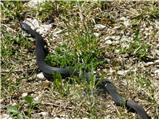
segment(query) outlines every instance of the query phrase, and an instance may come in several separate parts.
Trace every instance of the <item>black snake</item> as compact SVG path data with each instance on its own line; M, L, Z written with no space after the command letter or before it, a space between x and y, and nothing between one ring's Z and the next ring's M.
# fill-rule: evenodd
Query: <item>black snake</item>
M45 62L45 58L48 53L48 49L45 46L46 44L41 35L30 27L29 25L24 22L21 23L21 28L33 37L36 41L36 60L38 67L43 73L46 78L50 80L53 80L52 75L52 73L54 77L54 73L60 73L63 78L68 77L72 75L77 75L78 73L78 72L68 68L64 68L52 67L46 64ZM126 100L118 94L118 93L115 87L110 81L106 80L104 80L97 85L97 89L103 89L103 91L108 92L110 94L116 105L125 107L129 110L136 112L139 116L139 118L144 119L148 119L150 118L145 111L142 106L138 105L138 104L131 100ZM88 76L88 74L85 75Z

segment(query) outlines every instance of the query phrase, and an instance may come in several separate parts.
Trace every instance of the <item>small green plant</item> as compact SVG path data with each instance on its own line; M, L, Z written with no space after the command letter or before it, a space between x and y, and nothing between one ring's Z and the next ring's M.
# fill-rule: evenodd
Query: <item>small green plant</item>
M69 49L68 51L67 46L68 45L64 44L61 46L56 48L55 52L51 54L46 57L46 62L47 62L53 66L57 66L66 67L68 65L72 66L72 65L76 63L74 63L75 61L74 55Z
M38 104L33 98L32 96L25 96L24 99L25 100L24 104L27 104L27 109L26 107L27 111L26 109L27 115L27 116L31 116L31 115L33 111L35 107L36 108Z
M15 118L20 119L21 117L21 119L31 117L31 115L33 112L34 108L36 108L38 104L33 98L32 96L26 96L22 99L24 99L24 102L18 103L14 105L9 105L7 108L7 110L13 118Z
M159 17L159 12L158 7L155 3L155 5L151 5L148 9L148 14L150 18L151 19L158 19Z
M15 54L16 50L18 51L17 47L27 47L31 46L32 43L21 35L23 34L19 33L14 33L17 31L11 32L12 31L7 31L7 30L6 26L3 26L2 24L2 31L1 29L2 35L2 42L1 46L2 44L1 50L3 58L4 57L10 57Z
M53 17L51 15L53 14L55 7L54 8L54 3L51 1L45 1L47 2L42 2L39 6L33 9L32 10L33 13L37 15L38 18L42 21L46 21L48 19L52 19L48 17Z
M72 44L67 46L67 44L65 43L61 46L57 48L53 54L47 56L46 61L52 65L53 66L68 67L69 67L76 71L79 71L80 75L79 76L80 78L78 79L73 80L75 81L83 81L83 84L85 84L87 89L92 91L95 87L95 75L93 75L94 69L95 71L98 66L104 62L98 59L101 54L101 52L98 48L98 42L96 38L90 33L83 33L83 35L75 35L72 41L73 42ZM86 80L85 76L82 74L86 72L90 72L91 74L89 78L88 79L90 80ZM58 84L59 87L62 87L62 83L57 79L55 84ZM63 90L62 88L61 90ZM73 35L72 36L73 38Z
M149 46L148 44L143 42L140 38L139 34L139 30L137 30L135 34L134 43L130 45L131 52L130 50L129 52L131 53L132 51L134 56L135 54L138 58L143 59L146 57L147 57Z
M94 37L93 32L102 33L100 37L101 38L105 37L108 33L104 33L104 31L92 31L95 24L100 23L111 26L109 22L102 19L107 16L116 20L116 11L113 11L114 8L120 12L124 12L122 9L117 7L125 7L129 3L122 2L122 4L117 4L117 2L102 2L103 8L101 6L98 2L82 1L48 1L44 2L35 8L31 8L29 7L26 9L28 2L16 1L3 1L0 3L2 12L1 17L2 24L1 27L2 38L1 42L2 64L2 91L1 89L2 97L2 104L8 104L7 110L2 107L2 114L7 112L13 118L18 118L25 119L31 118L38 119L42 117L38 112L49 110L48 118L52 118L54 113L55 118L65 114L64 118L99 118L104 119L104 117L109 118L135 118L135 114L128 112L122 108L118 107L110 108L108 105L111 101L102 96L97 95L95 89L96 79L94 74L96 70L103 62L101 59L102 55L101 54L102 52L99 48L99 44L98 39ZM63 29L63 33L60 35L63 39L64 43L56 48L54 53L47 56L46 60L50 65L58 67L70 67L80 72L80 76L73 76L63 79L59 74L52 76L55 78L51 86L41 84L42 82L36 82L34 77L37 72L34 71L39 68L36 67L34 51L29 49L33 46L33 42L29 41L27 37L23 37L19 25L19 20L23 20L22 17L37 18L44 23L51 19L53 24L58 28ZM154 86L153 82L155 78L150 74L153 70L154 66L148 67L143 69L134 74L126 74L126 76L122 77L113 72L114 74L107 72L111 68L117 71L121 65L125 61L117 60L120 56L114 51L119 45L102 45L107 56L113 53L113 56L109 57L110 64L103 64L105 68L100 67L100 76L102 72L104 77L111 76L113 79L113 83L118 80L116 84L119 89L125 87L121 81L124 77L127 81L127 85L132 85L125 88L129 90L127 95L123 90L119 92L127 98L130 98L136 95L140 102L153 118L158 118L157 101L158 101L157 94L158 89ZM153 52L156 48L155 44L157 39L157 29L155 25L158 18L158 1L151 3L153 2L137 2L131 3L132 14L130 14L128 19L130 19L132 23L133 29L138 29L139 26L143 27L144 23L146 27L151 26L155 29L151 33L154 37L150 36L147 42L150 43L151 49ZM135 36L133 41L129 44L129 48L120 48L123 53L127 53L139 59L145 59L148 54L149 46L143 38L140 31L134 31ZM36 103L32 96L29 95L23 98L19 95L27 89L27 92L33 92L33 96L37 96L35 89L41 91L45 90L45 94L42 94L41 100L44 101L42 104ZM134 59L128 61L124 68L127 69L131 63L135 62ZM90 77L86 81L86 76L84 76L83 72L90 72ZM150 77L141 72L148 71ZM113 15L110 16L110 13L106 13L106 11L112 11ZM128 80L127 77L131 78L131 84ZM16 104L10 104L13 100ZM124 17L129 13L125 12ZM119 23L115 23L115 25L119 25ZM126 30L122 26L122 30ZM118 57L114 59L114 55ZM46 105L44 103L52 103ZM135 91L136 94L131 94ZM135 86L135 89L131 89ZM59 111L53 111L57 109ZM118 112L112 112L116 110ZM50 110L53 112L50 114ZM133 64L134 67L138 68Z
M54 82L53 80L54 89L58 91L62 96L64 96L69 93L69 89L66 82L66 84L63 83L61 75L59 73L55 73L54 76Z
M7 29L2 26L3 31L2 29L2 36L3 34L2 39L3 37L2 41L2 45L1 49L2 47L1 53L2 51L2 56L4 57L7 56L5 57L10 57L13 53L15 51L12 50L12 46L14 42L13 39L13 35L8 32L4 29Z
M7 21L13 21L11 22L15 21L18 22L16 21L21 20L22 17L24 17L22 14L24 9L25 11L26 7L24 5L23 7L23 2L21 1L11 1L5 0L7 1L3 1L1 5L2 13L2 22Z
M141 60L145 60L146 56L147 57L149 49L149 45L147 43L143 42L143 41L140 37L140 35L139 30L136 30L135 35L133 40L135 40L131 43L130 44L128 48L123 48L119 51L122 53L128 53L129 54L137 57Z
M153 101L151 102L156 104L156 101L154 97L152 97L155 93L154 94L155 90L154 92L154 87L151 82L149 78L148 80L146 76L148 76L147 73L143 73L145 74L140 74L135 77L137 87L140 88L145 91L146 94L148 94L148 100L151 101Z
M158 20L159 15L158 4L155 4L156 1L152 1L154 4L148 6L144 6L144 8L142 9L136 10L135 16L131 19L132 26L135 27L139 26L140 25L142 21L151 21L157 19Z
M146 77L142 75L138 75L140 76L137 76L136 82L142 87L140 88L147 88L151 85L151 81L148 79L146 79Z
M91 31L87 29L83 29L82 31L74 30L76 28L71 28L68 35L65 36L66 40L66 42L62 42L64 43L56 48L54 53L50 54L46 57L46 62L52 66L56 66L64 68L68 67L72 69L74 71L79 71L79 76L71 76L67 79L73 83L77 83L91 95L93 95L96 86L95 83L96 79L94 73L96 71L97 67L103 63L103 61L99 59L101 56L102 51L98 48L99 46L99 40L95 37ZM68 82L62 82L62 78L58 77L55 78L55 74L54 77L54 85L57 90L63 95L69 94L70 89L68 87ZM88 72L89 73L87 78L86 75L83 74Z
M62 66L60 67L70 66L74 67L78 69L81 68L82 70L89 71L93 68L96 69L97 66L103 62L98 60L98 59L100 56L100 51L98 48L98 42L95 38L95 37L90 34L92 33L84 33L83 35L79 36L74 36L73 41L70 42L73 42L71 46L67 45L67 43L65 43L61 46L56 48L54 53L47 56L46 59L47 62L54 66Z
M24 118L25 115L24 114L20 109L21 109L21 105L17 104L15 105L9 105L7 108L7 110L13 118L17 118L20 119Z

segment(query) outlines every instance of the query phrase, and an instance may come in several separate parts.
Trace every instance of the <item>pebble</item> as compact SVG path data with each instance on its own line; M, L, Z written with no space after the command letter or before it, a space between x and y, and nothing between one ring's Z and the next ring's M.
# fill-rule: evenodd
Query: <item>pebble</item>
M0 109L7 107L6 106L2 104L0 104Z
M159 21L157 20L155 20L155 28L158 29L159 29Z
M37 19L27 18L25 18L27 19L22 22L24 22L31 26L32 29L36 29L37 32L41 34L45 34L49 32L48 31L52 28L52 24L43 24L41 25L39 21Z
M27 19L22 22L24 22L31 26L32 29L38 28L39 26L39 21L37 19L27 18L25 18Z
M37 113L43 116L44 118L47 117L48 117L48 112L39 112L41 113Z
M34 98L34 101L39 102L39 96L38 96Z
M121 38L121 41L124 42L129 41L130 37L129 39L128 37L123 35Z
M94 28L95 29L104 30L102 29L106 28L106 26L101 24L96 24Z
M106 115L104 119L111 119L111 115Z
M115 40L116 41L120 39L120 36L108 36L104 39L107 40Z
M121 47L124 48L129 48L130 45L126 43L121 43Z
M125 76L128 72L128 70L121 70L116 73L123 76Z
M125 17L121 17L120 20L122 20L124 25L126 26L124 27L129 27L131 24L129 19Z
M111 40L107 40L106 42L105 40L105 44L112 44L112 41Z
M42 72L38 74L37 73L37 78L41 79L45 79L45 78Z
M22 97L26 97L28 94L29 93L24 93L23 92Z
M45 25L41 25L37 30L37 32L39 32L41 34L45 34L51 29L52 25L53 24L49 24Z
M9 116L11 115L5 114L1 114L1 119L13 119Z
M105 39L105 44L114 44L112 43L117 44L121 41L118 40L120 40L120 36L107 36Z
M46 1L47 0L30 0L27 5L31 8L36 7L40 4Z
M97 37L101 36L100 35L100 33L92 33Z

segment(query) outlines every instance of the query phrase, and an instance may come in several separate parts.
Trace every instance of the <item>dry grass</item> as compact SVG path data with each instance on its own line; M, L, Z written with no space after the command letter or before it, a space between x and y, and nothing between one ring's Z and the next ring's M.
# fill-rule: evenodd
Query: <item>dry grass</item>
M95 38L98 42L93 42L91 38L90 44L97 48L99 51L94 50L96 55L102 56L104 62L97 67L96 72L103 78L109 78L117 88L121 95L128 99L133 99L143 106L149 115L153 118L158 118L158 100L158 76L155 72L158 68L158 42L158 27L156 26L158 21L158 2L135 2L81 2L66 2L58 1L56 2L47 2L40 5L39 7L32 9L26 6L27 2L1 2L2 9L1 28L1 46L2 60L1 65L2 69L1 76L1 116L8 115L14 118L53 118L57 117L64 118L127 118L137 118L136 113L127 112L124 108L116 106L109 95L99 95L94 88L95 86L87 83L84 79L75 77L71 78L72 83L66 81L50 82L38 79L36 76L39 71L35 63L34 48L34 43L23 35L19 25L19 20L22 20L28 16L32 18L35 17L44 22L51 20L57 28L65 30L59 35L59 39L54 40L53 37L54 30L49 32L47 37L51 51L58 49L73 50L74 55L81 55L81 52L91 52L88 50L83 48L83 42L77 45L75 40L83 40L81 36L83 32L90 31L91 34L98 33L99 37ZM120 36L119 40L111 39L111 44L107 44L110 39L107 39L108 36ZM106 26L104 29L95 29L94 24L102 24ZM85 56L82 55L83 61L87 60L89 54ZM93 65L97 66L98 61L94 61ZM66 56L62 61L69 60ZM125 23L129 19L129 26ZM74 62L75 66L80 64ZM67 43L68 47L63 47ZM91 71L91 66L87 63L89 67ZM60 54L54 54L58 56ZM54 61L50 61L51 64Z

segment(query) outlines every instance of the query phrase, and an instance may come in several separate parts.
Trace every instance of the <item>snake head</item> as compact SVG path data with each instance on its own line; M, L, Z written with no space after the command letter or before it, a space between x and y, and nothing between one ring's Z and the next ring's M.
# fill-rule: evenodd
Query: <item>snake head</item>
M30 32L28 31L32 31L32 29L27 23L23 22L20 23L22 29L28 33Z

